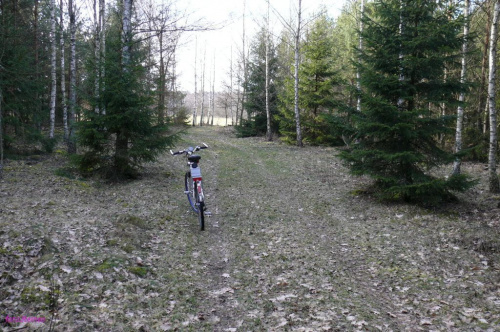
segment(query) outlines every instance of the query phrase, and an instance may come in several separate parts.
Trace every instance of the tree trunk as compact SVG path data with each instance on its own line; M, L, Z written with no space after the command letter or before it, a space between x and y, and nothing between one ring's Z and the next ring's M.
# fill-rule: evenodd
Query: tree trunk
M61 60L61 98L63 114L64 139L67 142L69 134L68 123L68 111L66 91L65 63L65 44L64 39L63 4L63 0L60 0L60 38Z
M130 57L131 35L131 25L132 3L133 0L123 0L123 5L122 28L122 37L121 35L122 43L122 63L123 67L122 68L124 72L128 72L129 68L128 67L130 63Z
M165 112L165 92L166 88L165 84L166 78L164 58L163 39L163 31L160 31L158 36L160 49L159 50L160 61L159 76L159 85L158 89L159 89L158 112L158 122L161 126L164 124Z
M205 93L205 89L204 91L205 85L205 72L206 54L206 45L204 55L202 69L201 88L201 108L199 125L200 127L203 126L204 111Z
M50 109L50 127L49 138L54 139L55 124L56 92L57 88L56 55L56 25L55 4L55 0L51 0L50 4L51 6L50 10L51 20L50 36L51 48L51 86Z
M2 104L3 100L2 95L2 88L0 85L0 179L4 178L3 177L4 156L3 145L3 113Z
M234 125L233 114L234 99L233 92L233 57L232 46L231 44L231 49L230 68L230 109L231 121L231 125ZM227 115L226 117L226 126L227 124Z
M244 0L243 3L243 27L242 52L243 60L242 58L243 64L243 78L244 76L243 91L241 97L241 102L240 117L239 121L240 125L242 124L244 107L245 100L246 94L247 70L246 55L246 0Z
M215 63L216 59L215 58L215 54L214 52L213 65L213 70L212 83L212 87L211 92L212 90L212 99L211 97L212 103L212 107L211 122L211 126L215 125L214 124L215 103L215 80L216 76Z
M477 113L477 125L479 130L484 134L486 134L488 129L487 126L488 113L487 96L484 92L487 90L486 83L486 77L488 70L488 54L490 38L491 24L491 14L489 8L486 11L487 18L486 19L485 36L483 44L483 53L481 69L481 79L478 93L479 99Z
M363 26L364 4L364 0L361 0L360 16L359 31L359 52L360 54L363 50L363 39L362 35L363 31ZM361 113L361 76L359 68L358 68L356 72L356 79L357 101L357 111ZM358 61L362 61L360 57L358 57Z
M198 105L197 92L197 40L196 38L195 47L195 72L194 70L195 78L195 82L194 80L195 88L195 92L194 90L195 98L195 102L193 112L192 126L194 127L196 125L197 109Z
M74 125L76 112L76 25L75 10L73 0L68 0L68 4L70 20L70 72L69 113L68 122L69 130L68 141L67 145L69 154L76 154L76 138Z
M101 96L105 91L105 83L104 79L105 75L105 57L106 51L105 53L106 41L106 25L105 0L99 0L99 5L100 15L99 13L100 21L100 61L99 60L100 68L100 90ZM103 102L100 105L100 111L102 115L106 115L106 106Z
M95 103L95 107L94 109L95 113L100 114L100 70L101 66L100 61L101 63L100 50L101 44L100 40L101 34L101 18L97 16L100 15L100 9L98 12L98 7L97 0L94 0L93 4L94 20L95 27L94 36L94 46L95 70L94 91Z
M131 45L132 29L131 25L132 11L132 0L123 0L122 31L122 71L124 74L128 74L130 70L131 50ZM128 149L128 134L126 130L122 128L123 129L118 130L115 145L115 159L114 163L116 171L120 174L125 174L127 170L129 160Z
M500 182L496 170L497 135L497 121L496 108L495 91L496 61L496 42L490 42L489 61L489 78L488 91L489 107L490 129L489 156L489 192L496 193L500 192ZM493 18L491 29L490 41L495 41L498 34L498 20L500 12L500 7L499 0L495 0Z
M296 126L297 142L297 146L301 147L303 146L301 128L300 120L299 101L299 62L300 64L299 57L300 48L301 10L301 4L302 0L299 0L298 10L298 14L297 29L295 32L295 74L294 81L295 79L294 86L294 106Z
M266 32L265 51L265 101L267 126L266 131L266 135L267 141L271 141L272 139L271 122L269 90L269 49L270 37L269 14L270 4L269 0L267 0L267 28Z
M402 43L398 46L400 47L399 60L399 81L401 86L405 79L403 65L404 57L404 56L402 48ZM403 2L404 1L400 0L400 18L399 29L399 33L402 37L404 31L403 10ZM399 110L402 110L404 102L404 99L400 97L397 102L397 106Z
M465 84L466 80L467 66L466 62L467 46L467 41L469 30L468 22L469 14L470 0L465 0L464 17L465 20L464 25L464 29L462 51L462 66L460 80L461 84ZM461 152L462 148L462 135L463 123L464 111L463 104L465 100L465 93L462 91L459 96L459 101L460 103L457 109L456 141L455 142L455 153ZM452 175L459 175L461 172L461 158L456 158L453 167Z

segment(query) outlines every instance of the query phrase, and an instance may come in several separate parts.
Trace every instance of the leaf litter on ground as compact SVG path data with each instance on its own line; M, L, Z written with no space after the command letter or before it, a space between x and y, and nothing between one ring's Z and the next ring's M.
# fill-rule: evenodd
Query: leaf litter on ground
M478 186L459 196L459 202L432 209L400 204L383 204L358 190L370 184L370 179L352 177L336 157L337 149L324 147L299 148L256 138L236 139L228 128L194 128L184 138L185 145L207 142L211 148L202 152L202 166L208 207L213 213L204 232L199 232L196 217L191 211L183 193L184 160L166 155L144 167L142 179L118 184L56 176L56 170L67 165L60 155L27 164L21 160L8 162L4 178L0 183L0 313L5 317L45 317L53 322L56 331L86 330L141 331L171 330L214 331L285 330L301 331L346 330L394 331L409 330L495 331L500 328L499 226L500 220L499 197L488 193L486 173L482 164L464 163L464 170L480 180ZM2 329L8 332L20 326L3 320ZM26 324L29 329L48 330L48 324Z

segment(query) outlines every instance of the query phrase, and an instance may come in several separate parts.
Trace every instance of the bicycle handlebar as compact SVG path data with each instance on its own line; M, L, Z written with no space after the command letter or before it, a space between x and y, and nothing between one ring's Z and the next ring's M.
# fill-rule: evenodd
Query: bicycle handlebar
M171 149L170 152L172 155L187 154L192 154L192 153L200 150L203 149L209 148L209 147L206 143L203 143L202 142L203 146L189 147L183 150L177 151L178 152L173 152Z

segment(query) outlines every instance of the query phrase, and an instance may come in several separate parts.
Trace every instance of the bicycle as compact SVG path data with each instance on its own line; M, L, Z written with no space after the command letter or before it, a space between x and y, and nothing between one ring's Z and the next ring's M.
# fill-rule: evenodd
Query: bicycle
M192 153L209 147L206 143L202 143L203 146L190 147L176 152L170 151L171 155L177 155L182 154L186 155L188 161L187 163L190 169L185 174L185 193L191 206L195 213L197 213L200 227L199 229L203 231L205 227L204 220L205 214L210 215L206 211L205 200L202 183L202 177L199 163L201 156Z

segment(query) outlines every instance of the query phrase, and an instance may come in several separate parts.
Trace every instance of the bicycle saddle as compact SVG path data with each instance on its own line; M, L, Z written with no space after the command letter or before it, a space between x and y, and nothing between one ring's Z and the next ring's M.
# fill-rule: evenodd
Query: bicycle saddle
M201 156L197 155L190 155L189 157L188 155L188 160L191 162L195 162L195 163L199 162L199 161L201 158Z

